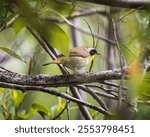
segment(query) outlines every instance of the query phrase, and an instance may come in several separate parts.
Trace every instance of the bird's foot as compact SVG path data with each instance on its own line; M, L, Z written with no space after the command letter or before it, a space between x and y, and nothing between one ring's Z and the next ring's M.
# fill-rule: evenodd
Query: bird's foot
M88 71L84 70L76 70L75 73L77 74L81 74L88 73Z

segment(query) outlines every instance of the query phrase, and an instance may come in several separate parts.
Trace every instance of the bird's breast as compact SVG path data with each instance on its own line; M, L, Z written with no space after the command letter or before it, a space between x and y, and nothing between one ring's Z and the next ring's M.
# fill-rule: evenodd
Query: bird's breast
M88 58L78 57L69 57L64 61L64 65L69 68L73 70L79 69L78 70L83 68L89 63L89 59Z

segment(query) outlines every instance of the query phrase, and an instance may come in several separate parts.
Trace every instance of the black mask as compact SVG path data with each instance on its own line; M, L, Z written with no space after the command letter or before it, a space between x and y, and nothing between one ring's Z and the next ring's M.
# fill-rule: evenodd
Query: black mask
M98 52L94 49L91 49L89 53L90 53L91 56L97 53Z

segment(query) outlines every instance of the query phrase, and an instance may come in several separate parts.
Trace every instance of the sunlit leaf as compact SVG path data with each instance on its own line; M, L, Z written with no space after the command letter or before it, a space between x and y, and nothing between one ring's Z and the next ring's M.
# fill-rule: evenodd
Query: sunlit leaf
M17 54L13 51L8 48L4 47L0 47L1 50L7 53L11 56L25 63L26 63L26 61L22 59L22 57Z
M0 95L3 96L4 94L4 90L5 92L4 88L0 88Z
M15 32L12 28L7 28L9 29L5 29L1 32L0 33L0 45L7 47L5 46L11 46L13 44L16 37L16 33Z
M45 25L50 27L48 27L49 29L49 33L47 33L47 37L49 34L51 37L51 41L49 41L52 45L54 47L61 51L64 55L68 56L69 54L69 39L66 33L57 25L53 23L44 23L48 25ZM63 19L68 23L70 24L71 22L68 21L62 14L58 13L59 12L51 9L49 9L48 12L56 14L56 15L61 17Z
M65 103L60 103L56 105L55 104L52 108L51 106L51 112L53 117L57 116L64 108L65 107Z
M32 106L32 108L36 110L38 112L42 112L47 115L50 113L49 109L47 107L37 103L33 103Z
M57 108L57 113L56 111L57 114L60 113L65 106L65 103L61 103L63 104L58 104L56 110Z
M19 105L22 101L25 95L25 94L20 91L14 90L12 90L12 95L14 99L14 104L15 106Z
M5 118L3 114L1 112L1 108L0 111L0 120L5 120Z
M40 33L40 35L46 39L52 47L57 49L63 54L66 56L70 55L69 54L69 38L65 32L57 25L55 23L45 22L41 22L39 19L38 15L34 13L34 9L33 9L30 4L25 1L19 2L21 1L17 0L17 5L21 7L21 11L23 12L25 20L26 20L27 24L29 24L33 28ZM59 7L61 7L60 4Z
M149 85L150 81L150 72L146 72L143 79L139 89L139 94L146 93L146 94L150 94L150 83Z
M6 29L1 32L0 33L0 50L4 51L5 52L11 56L25 63L26 63L22 58L21 56L20 56L15 52L8 48L6 47L9 47L13 45L14 45L16 39L16 35L15 31L11 28L7 28L9 29Z
M31 116L33 112L32 111L31 109L29 112L24 111L26 110L22 110L17 112L17 116L16 119L26 120L27 119Z
M27 24L26 20L23 18L19 17L13 24L12 27L15 31L17 33L21 31Z
M48 1L42 2L39 4L38 2L38 7L35 8L41 9L38 11L40 15L41 13L47 15L45 14L49 15L51 15L50 11L49 14L48 14L47 13L47 12L49 9L54 10L60 13L60 14L69 16L73 11L75 7L73 3L73 0L72 2L70 1L71 2L63 1L52 0Z
M67 34L57 25L54 23L49 23L45 22L41 25L40 29L39 27L38 29L43 37L49 42L51 46L57 49L63 54L66 56L70 55L69 54L69 38Z

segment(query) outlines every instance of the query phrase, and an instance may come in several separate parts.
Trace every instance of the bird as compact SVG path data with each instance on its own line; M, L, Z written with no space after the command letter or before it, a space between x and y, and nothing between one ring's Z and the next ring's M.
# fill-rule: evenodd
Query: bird
M77 47L70 49L70 53L68 57L64 56L62 56L48 63L42 65L45 66L51 64L61 64L74 71L76 72L74 73L80 73L84 72L84 70L85 66L91 62L95 57L97 55L102 55L96 51L96 49L84 46L80 47Z

